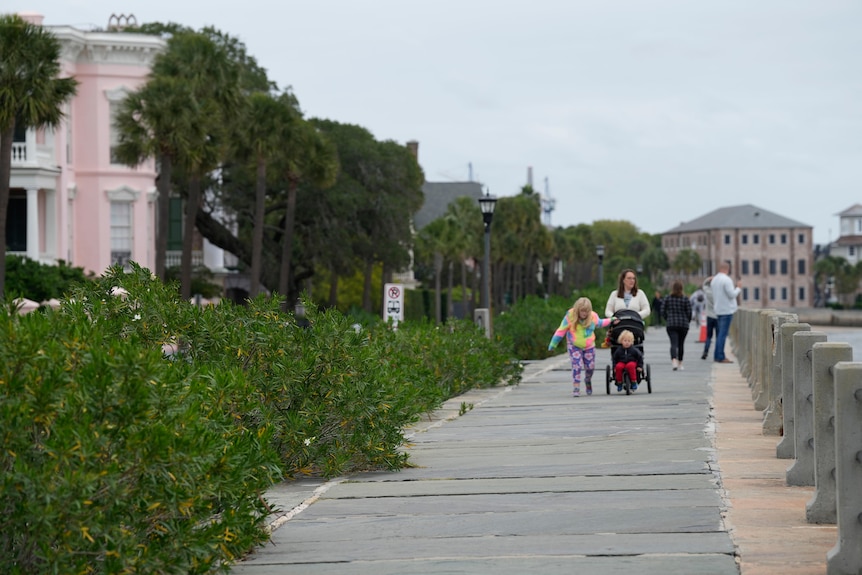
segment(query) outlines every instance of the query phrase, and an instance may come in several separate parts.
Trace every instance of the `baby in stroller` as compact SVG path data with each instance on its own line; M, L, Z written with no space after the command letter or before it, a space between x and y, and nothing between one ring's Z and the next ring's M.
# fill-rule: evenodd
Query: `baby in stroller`
M627 395L636 390L641 382L646 380L649 394L652 392L649 365L644 363L643 343L645 330L644 321L638 312L630 310L620 310L613 315L616 320L609 329L608 338L610 342L613 367L609 364L606 369L606 393L611 394L611 383L616 383L618 393L625 389Z
M628 330L623 330L619 335L617 339L619 345L614 348L612 354L612 363L614 367L614 375L617 382L617 391L622 391L622 386L619 382L624 382L624 371L631 383L631 389L636 391L639 378L638 373L643 371L643 354L641 350L634 346L635 339L633 333Z

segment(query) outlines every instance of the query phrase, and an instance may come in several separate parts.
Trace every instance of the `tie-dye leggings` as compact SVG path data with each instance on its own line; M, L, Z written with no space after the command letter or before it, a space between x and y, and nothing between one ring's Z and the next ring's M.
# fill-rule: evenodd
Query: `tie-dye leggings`
M584 373L584 379L585 383L591 383L592 378L595 367L595 347L583 349L569 345L568 350L572 366L572 372L573 384L576 386L580 384L582 371Z

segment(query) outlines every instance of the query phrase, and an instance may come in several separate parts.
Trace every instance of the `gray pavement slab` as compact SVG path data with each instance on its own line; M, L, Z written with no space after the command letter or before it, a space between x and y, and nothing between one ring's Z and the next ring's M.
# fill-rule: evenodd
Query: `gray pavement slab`
M700 361L695 329L689 333L686 371L671 371L666 332L650 328L645 343L646 360L651 366L653 394L644 385L632 395L605 392L605 370L610 350L599 350L593 395L573 398L566 355L527 364L521 385L470 392L452 401L409 431L411 469L357 474L329 482L285 483L272 490L286 513L275 514L272 541L232 568L234 573L250 575L313 573L632 573L738 574L734 545L722 519L725 508L715 457L710 401L711 361ZM474 408L459 416L463 404L472 404Z

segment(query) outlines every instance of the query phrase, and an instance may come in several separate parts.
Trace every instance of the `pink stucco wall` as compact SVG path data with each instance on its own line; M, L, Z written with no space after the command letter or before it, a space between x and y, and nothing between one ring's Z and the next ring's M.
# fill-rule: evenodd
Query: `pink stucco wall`
M57 229L54 236L56 256L97 275L103 273L111 263L111 206L108 191L129 190L137 197L132 201L133 233L132 260L153 270L154 264L155 211L152 202L154 195L156 174L154 161L150 160L136 168L110 164L110 94L120 90L133 91L146 81L153 54L163 47L163 42L150 36L82 32L68 27L57 27L53 30L64 45L63 74L77 78L79 84L77 94L70 103L69 116L55 131L54 148L56 163L60 168L54 197ZM114 47L120 56L132 62L111 62ZM71 141L67 141L67 122L71 123Z
M76 231L74 258L76 264L99 273L110 265L111 240L110 231L110 201L106 192L127 187L138 194L133 203L133 241L132 260L152 270L155 262L151 241L154 236L154 214L150 202L156 175L152 159L136 169L110 163L110 103L106 92L122 89L133 91L145 81L148 69L140 67L108 65L82 65L76 67L74 75L81 82L72 113L73 120L72 163L67 165L69 173L73 173L78 192L74 201L73 225Z

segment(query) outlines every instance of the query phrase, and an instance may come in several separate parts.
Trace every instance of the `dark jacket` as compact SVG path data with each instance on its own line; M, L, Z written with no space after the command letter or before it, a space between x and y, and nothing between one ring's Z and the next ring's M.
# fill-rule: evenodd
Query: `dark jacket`
M692 308L691 303L688 297L668 295L664 299L662 309L662 314L665 319L668 327L688 327L691 321L692 315Z
M619 344L613 351L612 358L614 365L621 362L626 363L633 361L637 362L637 367L643 367L643 354L640 349L633 345L627 348Z

